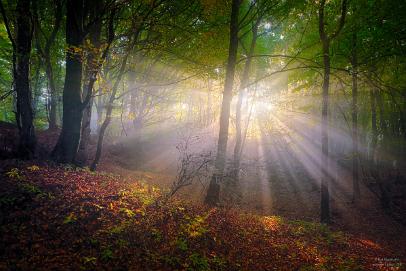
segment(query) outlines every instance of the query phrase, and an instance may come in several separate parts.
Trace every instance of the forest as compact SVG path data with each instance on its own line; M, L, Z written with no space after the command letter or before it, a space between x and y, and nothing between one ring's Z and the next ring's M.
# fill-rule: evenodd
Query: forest
M0 270L326 270L404 270L406 263L406 2L402 0L0 0Z

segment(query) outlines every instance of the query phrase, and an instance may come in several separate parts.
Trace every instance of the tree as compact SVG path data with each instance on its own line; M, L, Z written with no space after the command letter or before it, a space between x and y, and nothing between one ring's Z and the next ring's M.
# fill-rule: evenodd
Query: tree
M101 43L102 21L98 17L103 11L104 1L100 1L97 3L95 2L90 5L89 20L95 22L90 26L89 35L86 46L87 53L84 71L85 79L83 85L82 100L86 100L87 95L92 95L89 101L85 106L83 112L82 121L81 136L76 160L80 165L85 165L88 159L88 149L91 132L90 124L92 115L93 97L92 92L93 94L94 74L98 72L98 58L101 50L102 42ZM109 32L111 43L114 38L114 32L113 25L111 25L106 27ZM112 24L114 18L110 18L110 24Z
M54 160L65 163L75 163L81 135L83 111L89 103L91 99L93 86L103 62L106 58L113 40L109 36L105 48L101 53L93 68L89 74L89 80L86 86L86 95L82 102L82 82L83 56L85 52L84 43L85 38L91 28L102 19L104 15L109 14L114 18L115 8L115 1L110 2L103 6L103 12L100 12L96 18L89 19L89 15L90 3L83 0L67 0L66 33L66 42L68 48L66 54L66 67L65 80L63 92L63 117L62 130L57 143L52 153Z
M220 181L223 177L225 167L229 125L230 109L234 79L235 68L237 55L238 43L238 18L241 1L239 0L233 0L232 4L230 22L230 26L229 49L225 81L224 85L223 98L221 107L219 137L218 136L217 152L215 162L215 171L211 179L205 199L205 203L212 206L218 204L220 195Z
M355 31L352 36L352 54L351 58L352 72L352 143L353 153L352 157L353 161L353 166L352 170L353 176L352 175L353 181L353 202L358 201L360 196L359 177L359 168L358 137L358 69L357 46L357 35Z
M242 143L243 139L242 138L241 119L242 103L244 92L249 81L249 75L251 67L252 57L254 53L256 42L258 35L258 28L262 18L261 16L256 19L251 29L252 33L252 37L250 46L244 68L240 85L237 103L236 106L236 141L234 149L234 160L235 174L238 178L238 173L240 166L241 153L242 147Z
M66 42L67 46L66 57L66 67L65 80L63 92L63 111L62 130L57 143L52 153L53 158L58 162L73 163L75 158L79 143L80 137L83 106L81 97L82 73L83 66L82 53L82 47L85 34L84 26L85 20L84 0L68 0L66 6L67 11L66 20Z
M31 0L18 0L16 7L16 37L14 38L11 32L11 27L2 2L0 0L0 9L6 26L7 32L13 48L13 72L14 88L17 96L16 113L16 120L19 130L18 156L22 158L34 158L36 147L36 139L33 121L32 96L30 85L30 58L32 41L31 4Z
M338 26L334 33L328 35L326 28L327 21L325 16L326 4L326 0L321 0L319 6L319 34L322 45L323 59L323 74L322 97L322 133L321 137L322 141L321 170L322 174L321 185L321 222L326 223L330 223L330 205L329 182L330 177L328 172L329 164L328 160L329 156L328 149L328 115L329 97L330 75L330 44L333 39L337 37L344 25L347 8L347 4L346 0L342 0L341 10L341 14Z
M48 36L43 29L46 28L41 25L40 18L38 8L38 1L33 1L34 33L36 41L35 43L37 50L40 56L43 61L45 66L45 70L48 82L49 91L50 95L49 102L49 129L54 131L57 127L57 92L54 71L52 63L51 54L51 50L55 43L57 36L59 30L62 22L63 16L63 5L62 1L58 0L54 2L54 16L53 27ZM49 14L44 15L49 17ZM44 42L41 42L43 38Z

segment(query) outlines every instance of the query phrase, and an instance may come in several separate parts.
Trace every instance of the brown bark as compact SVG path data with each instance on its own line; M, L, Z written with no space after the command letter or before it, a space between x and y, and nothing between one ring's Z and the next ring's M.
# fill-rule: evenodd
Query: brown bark
M376 161L376 154L377 138L378 134L377 127L377 121L376 102L376 91L373 86L371 86L370 93L371 116L371 123L372 133L370 157L371 162L375 163Z
M17 122L20 124L18 154L22 158L33 158L36 147L36 139L33 122L32 97L29 78L30 74L30 58L32 38L32 29L30 8L31 2L30 0L19 0L16 7L17 15L17 26L16 49L16 60L15 87L17 95Z
M330 217L330 203L329 182L329 178L328 170L329 166L328 159L328 116L329 94L329 85L330 67L329 46L329 41L323 41L323 54L324 71L322 91L322 132L321 136L322 146L321 169L322 173L321 188L321 222L329 223Z
M329 97L330 65L330 43L339 33L344 25L346 12L346 0L342 1L341 15L338 27L334 33L330 35L326 32L325 5L327 0L321 0L319 8L319 34L322 45L323 57L323 74L322 97L322 106L321 141L322 145L321 162L321 202L320 207L321 223L330 223L330 195L329 188L330 178L328 171L329 167L328 132L328 115Z
M62 130L57 143L52 154L55 161L66 163L74 163L80 139L82 114L83 108L81 95L82 91L82 70L83 66L81 53L84 36L84 30L83 28L85 11L83 10L84 0L68 0L66 6L67 11L66 24L66 41L67 45L66 60L66 70L64 87L63 92L63 111Z
M377 89L376 94L376 98L377 104L379 111L379 124L380 132L384 138L385 139L386 139L386 135L387 127L385 120L385 108L381 91Z
M205 203L212 206L219 204L220 190L220 182L223 176L225 167L229 124L230 110L230 106L232 98L232 90L234 81L234 77L238 45L238 17L241 0L233 0L232 5L230 25L230 29L229 52L223 96L220 118L220 127L215 165L215 171L210 182L208 190L205 199Z
M117 79L116 80L114 86L113 84L112 92L106 106L106 116L100 128L97 144L97 147L95 157L91 165L90 170L95 171L101 158L103 143L105 132L109 124L110 124L113 107L113 104L116 98L116 94L123 75L124 75L125 70L127 65L127 61L129 56L129 52L127 52L122 61L121 64Z
M96 107L97 117L97 129L96 133L99 134L101 126L101 121L103 116L104 102L103 97L104 96L100 95L98 97L97 95L96 104L95 102ZM98 91L101 92L101 90Z
M142 19L142 23L139 25L135 25L136 29L132 37L132 41L128 45L126 49L126 53L121 62L117 77L115 82L112 88L112 91L109 99L106 105L106 116L100 128L99 133L96 152L95 157L91 165L90 170L95 171L101 158L103 143L105 132L111 120L111 116L113 108L113 104L116 99L116 94L118 90L118 87L124 74L126 70L128 58L129 58L130 54L134 48L137 41L141 32L141 25L144 21L151 13L156 6L152 6L150 10L147 13ZM111 36L114 36L111 22Z
M244 68L241 82L239 92L238 98L236 106L236 141L234 149L234 162L235 174L238 178L238 173L240 166L240 162L242 147L242 130L241 125L242 105L242 101L246 88L246 86L249 82L249 75L251 66L252 58L255 49L258 31L258 27L261 20L258 19L252 29L252 38L249 51L247 57Z
M98 2L100 3L93 3L90 5L91 9L90 20L97 22L92 25L89 35L90 37L91 48L87 48L88 52L86 61L85 74L86 78L83 86L82 99L85 100L87 96L92 94L93 90L94 78L92 78L98 70L98 53L101 47L101 40L100 42L102 26L101 20L96 20L102 11L103 1ZM77 162L81 165L86 165L88 158L88 149L91 133L91 129L90 127L92 111L93 102L93 98L92 96L83 111L82 122L81 135L77 157Z
M82 57L82 48L85 31L83 26L85 18L88 13L85 7L89 8L89 5L83 5L90 3L83 0L71 0L67 2L66 38L68 46L66 57L66 72L63 96L63 124L61 133L57 144L55 147L52 155L56 161L68 163L75 163L75 160L79 145L81 134L83 111L90 102L92 98L92 92L94 84L101 67L109 52L110 47L114 39L114 29L113 25L115 13L115 9L111 9L107 30L108 34L106 47L94 65L94 69L90 70L89 81L86 87L86 94L82 102ZM88 26L98 21L92 21ZM102 17L98 14L98 20Z
M51 33L50 33L49 37L45 37L45 44L43 49L41 45L40 34L43 33L39 19L37 2L35 1L33 2L34 16L34 21L37 51L38 51L45 65L45 71L47 78L50 97L48 106L49 116L49 129L54 131L57 127L57 93L52 64L51 57L51 49L54 43L62 21L62 15L63 6L61 1L55 1L55 13L54 26Z
M358 139L358 73L357 46L356 40L357 42L357 36L354 32L352 39L352 54L351 61L353 70L352 73L352 147L353 151L352 160L352 168L353 190L353 201L356 202L360 197L359 176Z

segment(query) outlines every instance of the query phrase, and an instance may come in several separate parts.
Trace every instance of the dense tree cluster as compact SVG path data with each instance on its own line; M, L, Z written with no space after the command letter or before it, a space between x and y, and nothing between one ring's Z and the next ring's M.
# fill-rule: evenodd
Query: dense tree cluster
M59 138L52 152L52 160L85 166L91 160L90 167L95 170L101 158L103 143L107 133L117 134L137 133L147 126L171 122L192 122L206 128L218 121L219 132L215 164L205 202L211 205L219 204L221 187L227 166L227 146L229 134L235 134L232 163L234 177L238 177L242 151L252 110L249 103L266 98L267 93L282 94L277 106L312 114L321 119L321 221L330 221L329 184L333 177L329 172L332 161L340 163L345 148L330 138L330 127L333 122L353 136L350 148L354 203L360 198L360 169L377 183L377 193L384 205L390 205L388 176L384 176L389 169L402 167L406 150L406 16L406 5L404 1L330 0L309 1L301 0L241 0L223 1L201 0L20 0L13 1L1 0L0 5L1 16L0 39L0 120L16 123L19 133L17 155L27 160L36 156L36 131L45 129L60 130ZM97 147L95 153L88 150L91 133L97 136ZM266 91L256 91L260 87L271 85L275 77L284 82Z

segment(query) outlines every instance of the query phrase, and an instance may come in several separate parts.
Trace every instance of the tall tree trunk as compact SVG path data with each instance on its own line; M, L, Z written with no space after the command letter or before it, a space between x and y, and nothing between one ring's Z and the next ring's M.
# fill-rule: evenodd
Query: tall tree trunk
M234 81L234 77L238 45L238 19L240 4L241 0L233 0L232 5L230 25L230 30L229 51L226 75L223 96L220 118L220 126L216 158L215 163L215 171L211 179L205 200L205 203L212 206L218 204L220 195L220 182L223 176L225 167L229 124L230 110L230 106L232 98L232 90Z
M329 158L328 131L329 127L328 118L329 94L330 66L330 43L339 33L344 25L347 7L346 4L347 4L346 0L342 0L341 15L338 26L335 32L330 35L326 32L326 27L325 8L326 0L321 0L319 6L319 34L322 45L323 55L323 67L324 69L323 74L322 97L322 112L321 135L322 150L321 157L321 206L320 214L322 223L330 223L330 200L329 185L330 181L329 168Z
M97 129L96 134L98 134L100 133L101 125L101 121L103 117L103 112L104 104L103 97L102 95L98 95L97 98L96 103L97 121ZM98 91L101 93L101 90Z
M329 44L329 40L323 40L323 56L324 70L322 92L322 131L321 138L322 144L321 171L322 175L321 184L321 222L326 223L330 222L330 205L329 182L329 178L328 170L329 166L328 159L329 156L328 151L328 116L329 94L329 85L330 67Z
M93 87L89 84L94 84L93 78L95 71L97 72L98 67L97 62L97 52L100 50L101 44L100 38L102 29L102 24L101 20L97 20L97 18L102 11L103 5L103 0L98 3L93 3L89 6L92 8L90 18L91 21L96 21L96 23L91 27L89 35L90 35L91 48L89 48L88 56L86 62L85 73L86 77L85 82L83 86L82 98L84 101L89 94L90 96L89 90L91 93ZM77 160L80 165L86 165L88 158L88 149L91 133L91 126L90 128L93 100L91 97L83 112L82 121L81 135L78 153L77 156Z
M66 163L74 163L80 139L82 114L83 108L81 96L82 76L82 58L81 53L84 35L83 30L84 16L84 12L83 8L84 4L83 0L67 0L66 35L67 48L66 57L66 70L64 87L63 92L63 113L62 130L57 143L53 151L52 156L56 161Z
M130 117L129 119L132 121L133 125L137 114L137 107L138 97L140 93L137 91L136 90L136 74L133 70L129 70L127 74L128 87L130 91L129 111Z
M100 128L95 157L90 167L92 171L95 171L97 167L101 157L104 137L105 132L111 120L111 116L113 108L113 104L116 98L116 94L118 89L118 87L125 72L127 66L127 62L130 54L133 49L141 31L141 26L139 25L136 30L134 34L133 39L127 48L126 53L121 62L120 68L115 82L112 88L112 92L106 106L106 117L102 124ZM110 28L109 40L110 44L113 40L114 35L113 26L113 22L111 19L109 28ZM105 54L103 58L107 57ZM110 18L113 19L113 16Z
M112 92L106 106L106 116L100 128L98 139L96 152L95 157L91 165L90 170L95 171L100 161L101 156L102 152L103 143L105 132L107 128L110 123L113 109L113 104L116 98L116 94L123 75L124 75L125 70L127 65L127 61L129 56L129 53L132 47L130 47L127 53L124 57L121 63L120 69L116 80L112 88Z
M46 73L48 81L50 97L49 102L49 130L53 130L57 129L57 95L55 82L53 74L53 70L49 54L45 61L46 63Z
M376 98L377 104L379 111L379 124L380 132L382 135L385 140L386 134L387 126L385 122L385 108L381 91L377 89L376 94Z
M54 131L57 127L57 95L55 82L54 75L51 58L51 48L55 42L58 31L59 31L63 16L62 12L63 10L63 6L62 1L58 0L55 3L55 16L54 25L52 31L48 37L45 36L45 43L44 47L41 46L41 42L40 35L45 35L41 29L41 25L39 20L38 11L38 6L37 0L33 2L34 23L35 29L36 44L37 50L41 57L45 65L45 72L47 77L48 83L48 87L50 96L48 104L48 108L49 116L48 120L49 124L49 129Z
M378 134L377 125L377 121L376 102L376 92L373 85L372 87L371 85L370 94L371 116L371 124L372 134L371 143L370 160L371 164L375 164L376 160L376 154L377 138Z
M31 158L34 156L36 147L36 139L33 122L32 97L29 80L30 72L30 58L32 38L32 30L30 9L31 1L29 0L18 0L16 9L17 13L17 27L16 50L16 68L15 87L17 95L17 112L18 122L21 126L18 150L18 155L22 158Z
M211 81L209 77L208 80L208 88L207 97L206 114L206 121L205 125L206 127L210 125L212 121L212 96L211 92L212 90L211 85Z
M81 90L82 80L82 46L85 33L83 27L85 17L88 13L86 9L93 5L83 0L71 0L67 2L66 38L68 46L66 57L66 72L63 96L63 127L57 144L53 152L54 159L61 162L70 163L74 163L79 145L81 133L81 126L83 111L90 102L92 98L92 92L94 84L101 67L109 52L110 47L114 39L114 24L115 8L111 9L107 30L107 39L106 46L96 64L92 63L92 68L90 71L89 80L86 86L86 96L82 103L82 94ZM91 24L96 24L101 17L99 13L96 20L89 20ZM93 25L87 25L88 27Z
M352 168L353 190L353 201L356 202L360 198L359 175L358 138L358 71L357 48L357 37L356 33L353 33L352 40L352 54L351 59L352 69Z
M260 22L259 18L252 29L252 38L249 51L247 57L244 68L242 78L240 85L239 93L237 102L236 107L236 141L234 149L234 161L235 175L237 178L240 166L242 139L241 117L242 113L242 102L247 84L248 84L251 65L252 60L252 56L254 53L257 38L258 28Z
M41 58L37 57L35 63L36 61L34 68L36 70L33 79L32 87L31 87L33 95L33 111L34 119L37 114L39 110L40 103L39 103L41 95L41 74L40 74L42 62L41 64Z
M135 115L135 117L133 121L133 125L136 133L140 132L144 125L144 118L145 110L147 106L149 96L148 96L146 92L145 94L144 92L143 97L141 104L140 103L138 111Z

